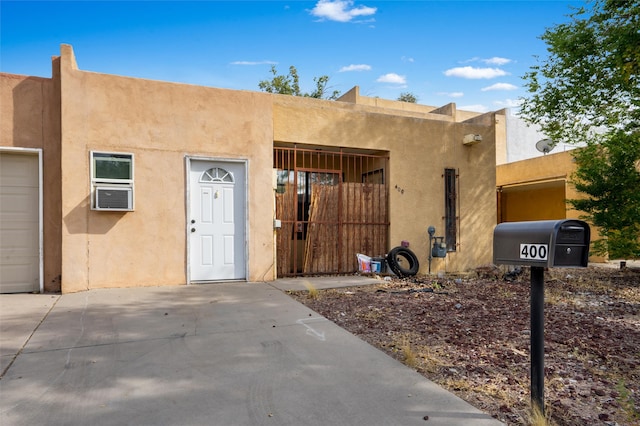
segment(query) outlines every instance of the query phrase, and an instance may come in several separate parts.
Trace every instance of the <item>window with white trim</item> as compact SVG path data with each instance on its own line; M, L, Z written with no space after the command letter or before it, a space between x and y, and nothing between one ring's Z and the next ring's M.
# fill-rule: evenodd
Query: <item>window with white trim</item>
M134 154L128 153L106 152L90 151L90 167L92 198L91 208L94 210L115 211L132 211L134 208Z

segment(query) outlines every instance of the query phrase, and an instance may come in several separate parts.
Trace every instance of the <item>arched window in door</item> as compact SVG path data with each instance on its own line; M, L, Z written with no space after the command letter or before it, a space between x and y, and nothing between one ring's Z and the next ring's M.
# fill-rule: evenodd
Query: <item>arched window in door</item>
M207 170L201 175L200 180L201 183L234 183L233 174L224 169L215 167Z

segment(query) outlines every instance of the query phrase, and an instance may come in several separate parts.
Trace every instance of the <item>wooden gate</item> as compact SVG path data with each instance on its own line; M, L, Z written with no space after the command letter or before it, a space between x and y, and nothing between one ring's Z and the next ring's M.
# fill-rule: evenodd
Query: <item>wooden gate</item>
M274 166L278 174L276 197L276 218L281 221L281 227L277 232L277 264L278 277L286 276L353 273L357 270L356 254L361 253L373 257L382 256L387 252L389 223L388 210L388 189L386 178L388 167L388 154L374 154L325 149L305 149L294 147L274 147Z

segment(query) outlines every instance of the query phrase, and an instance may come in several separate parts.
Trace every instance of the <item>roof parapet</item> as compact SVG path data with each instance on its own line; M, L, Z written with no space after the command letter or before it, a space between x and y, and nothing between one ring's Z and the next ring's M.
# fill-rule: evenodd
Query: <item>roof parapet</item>
M78 70L78 66L76 60L73 48L70 44L61 44L60 48L61 52L61 65L63 68L66 67L73 70Z
M430 110L431 113L445 115L450 116L455 119L457 110L456 105L455 103L450 103L438 108L431 111Z
M496 115L506 115L506 109L495 111L491 111L484 113L480 113L477 115L466 119L462 121L464 123L486 125L491 125L495 124L495 119Z
M440 107L431 106L403 101L383 99L376 97L368 97L360 95L359 86L355 86L338 98L337 101L359 105L363 105L399 111L404 111L405 113L436 114L443 116L449 117L455 122L471 122L478 117L483 116L483 113L462 110L458 110L455 103L449 103Z

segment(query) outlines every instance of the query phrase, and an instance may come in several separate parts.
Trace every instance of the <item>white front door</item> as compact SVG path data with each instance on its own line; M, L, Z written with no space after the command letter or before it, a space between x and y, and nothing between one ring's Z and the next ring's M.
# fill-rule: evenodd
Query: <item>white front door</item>
M40 290L40 255L39 224L39 164L38 155L4 151L0 153L0 293L32 292Z
M188 221L190 272L190 281L201 281L238 280L246 278L245 245L245 211L246 207L245 186L245 163L236 162L190 160L190 180L190 208Z

